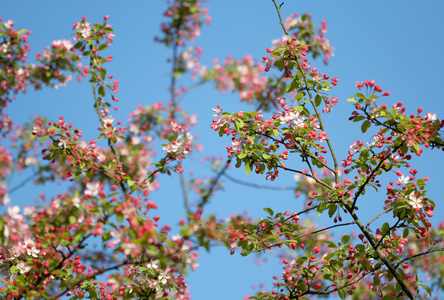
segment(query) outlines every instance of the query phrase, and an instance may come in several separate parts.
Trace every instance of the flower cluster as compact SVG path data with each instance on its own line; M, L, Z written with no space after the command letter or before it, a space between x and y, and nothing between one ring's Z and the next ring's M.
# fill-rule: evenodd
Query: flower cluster
M196 37L200 36L202 23L211 24L211 19L208 8L203 8L200 2L204 2L207 0L198 0L200 1L191 0L181 1L173 0L168 2L168 9L164 14L168 21L163 22L161 25L161 29L164 34L164 37L157 37L156 40L168 46L172 44L176 44L183 47L187 41L193 42Z

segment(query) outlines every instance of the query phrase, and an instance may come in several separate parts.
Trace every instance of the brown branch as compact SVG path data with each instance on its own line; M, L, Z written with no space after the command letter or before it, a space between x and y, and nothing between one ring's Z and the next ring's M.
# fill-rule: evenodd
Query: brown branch
M415 297L397 272L395 267L391 264L375 243L372 237L366 228L365 228L356 214L355 211L351 210L350 208L344 199L341 199L341 203L346 207L352 217L361 231L366 237L369 242L377 255L378 259L383 262L386 267L387 267L389 271L394 277L406 295L411 299L415 299Z

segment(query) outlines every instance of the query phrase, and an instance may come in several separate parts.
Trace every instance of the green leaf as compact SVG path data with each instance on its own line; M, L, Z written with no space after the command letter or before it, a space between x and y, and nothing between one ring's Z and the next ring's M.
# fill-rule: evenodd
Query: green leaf
M122 223L123 219L123 214L119 213L117 214L116 215L116 219L119 224Z
M287 93L297 88L297 84L296 83L297 79L294 80L287 86L286 91Z
M279 130L277 129L273 129L273 131L272 132L275 137L277 137L279 134Z
M431 288L426 285L421 284L421 287L425 290L426 290L427 293L431 296L432 295L432 291Z
M405 228L403 232L403 238L404 238L408 237L409 233L409 229L407 228Z
M274 211L270 208L264 208L264 211L268 213L269 215L273 216L274 215Z
M105 94L105 90L103 86L100 86L98 90L98 94L103 97L105 97L106 93Z
M337 247L336 243L335 243L331 241L321 241L324 243L328 243L329 244L328 247L331 248L337 248Z
M371 124L369 120L367 120L363 122L361 126L361 131L364 133L370 128Z
M320 95L316 95L315 100L315 104L317 108L321 103L322 101L322 97Z
M347 244L350 240L350 236L348 235L344 235L341 240L343 244Z
M329 212L328 213L330 218L333 216L337 209L337 205L333 204L332 204L329 209Z
M13 274L20 272L19 271L19 269L14 265L13 264L10 268L10 273Z
M106 77L106 69L105 68L101 68L100 73L102 79L105 79Z
M64 290L67 286L67 282L63 280L61 280L59 288L61 289L59 290Z
M237 158L242 159L248 155L244 152L242 152L238 154L237 157Z
M299 101L303 98L305 94L301 92L302 93L298 93L295 98L295 100Z
M355 99L352 97L346 100L346 101L354 103L357 103L356 99Z
M360 253L364 253L365 251L365 246L361 244L359 244L355 246L357 247L357 248Z
M277 60L276 62L275 60L274 66L278 67L281 72L285 67L285 62L282 60Z
M386 224L385 222L381 228L381 232L383 236L385 234L389 231L390 227L389 224L386 222Z
M77 42L74 46L74 48L78 49L84 44L82 43L84 42L81 41Z
M372 270L372 268L368 260L364 259L362 261L362 266L368 271Z
M357 122L362 120L366 118L363 116L356 116L353 120L353 122Z
M244 125L244 122L240 119L236 119L234 124L235 126L236 131L239 131L237 132L241 131Z
M317 209L317 214L319 217L326 208L326 202L324 201L320 203Z
M252 171L252 163L248 160L249 161L245 162L245 170L246 174L250 174Z
M77 218L75 216L71 215L70 217L69 215L69 223L72 224L73 224L77 222Z
M345 299L346 298L346 294L344 290L343 289L339 289L338 292L339 295L341 299Z

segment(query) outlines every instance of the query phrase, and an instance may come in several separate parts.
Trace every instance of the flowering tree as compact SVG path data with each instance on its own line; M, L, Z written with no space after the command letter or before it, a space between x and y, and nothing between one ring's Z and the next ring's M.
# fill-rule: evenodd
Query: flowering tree
M424 149L442 149L441 129L444 125L435 114L420 109L410 116L401 102L390 105L381 102L390 94L372 80L357 82L355 94L347 100L352 104L351 123L361 127L362 133L372 132L371 143L363 143L358 136L347 153L336 153L323 120L339 100L330 93L338 83L338 78L320 73L311 61L320 56L327 63L332 54L325 21L316 29L309 14L291 16L282 20L279 4L272 0L285 36L272 42L261 61L249 56L239 60L229 57L220 63L217 59L211 67L202 66L199 60L203 49L193 45L202 25L211 23L208 9L198 0L170 0L157 41L171 50L170 98L166 101L138 107L131 113L127 124L114 120L111 109L117 109L119 81L107 72L106 67L114 57L102 55L112 44L114 34L106 15L102 23L93 24L84 17L74 25L74 40L59 40L37 55L37 63L27 63L29 31L15 29L13 21L2 22L0 30L1 120L2 147L1 200L6 212L0 218L0 267L2 274L0 293L4 299L56 299L67 296L71 299L190 299L185 275L198 265L198 250L223 244L231 254L278 253L283 269L273 277L273 287L256 292L251 299L300 299L331 295L343 298L428 298L434 292L436 296L443 287L443 267L433 261L442 261L442 224L435 229L430 222L436 204L426 196L427 177L419 177L417 169L409 163L413 155L421 157ZM254 220L245 215L234 215L222 222L215 214L204 213L207 205L221 187L231 165L276 183L282 173L293 173L296 180L294 187L296 197L304 202L303 210L275 212L267 207L262 220ZM2 109L32 85L35 89L65 85L74 75L91 83L93 108L98 120L98 137L89 141L82 138L83 131L62 116L54 121L39 115L25 124L16 124ZM195 140L192 127L196 122L196 116L188 114L180 105L190 89L209 82L222 92L237 92L241 101L252 107L249 111L225 112L219 104L215 109L211 129L227 140L227 159L210 158L215 176L205 179L184 176L185 162L200 146ZM20 208L10 197L9 177L15 172L24 172L33 171L34 185L51 181L67 183L69 187L44 205ZM158 176L179 176L187 215L175 224L158 226L156 191L160 189ZM370 186L377 191L380 213L367 223L363 222L358 207ZM328 215L332 224L321 229L316 226L316 216ZM196 82L188 88L179 88L179 82L186 75ZM199 195L196 202L189 201L187 194L191 188ZM349 234L335 235L333 229L347 229ZM100 250L87 245L92 241L100 244ZM428 274L427 282L421 281L423 274ZM12 143L7 143L6 136L12 136ZM173 226L180 234L173 236ZM377 225L381 218L388 221Z

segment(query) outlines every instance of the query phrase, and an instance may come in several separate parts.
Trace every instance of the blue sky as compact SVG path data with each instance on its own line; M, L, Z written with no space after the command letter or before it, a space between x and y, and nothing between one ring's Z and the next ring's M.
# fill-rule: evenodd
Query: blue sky
M336 51L327 67L319 60L311 64L333 77L339 77L339 85L330 93L341 101L326 118L327 133L332 138L336 153L343 159L350 144L360 138L360 129L352 127L348 119L353 107L345 100L356 92L355 82L373 79L384 89L393 92L385 101L389 104L404 101L409 113L414 113L419 106L426 112L436 112L441 119L444 115L442 87L444 64L442 57L444 24L441 13L444 9L442 1L374 1L370 2L350 1L302 1L286 0L282 8L283 17L294 13L312 13L315 25L325 18L329 27L327 35ZM160 101L167 102L170 66L165 62L172 52L153 42L155 36L160 34L161 15L166 6L164 1L101 1L4 1L1 18L15 20L15 27L27 28L33 32L29 39L32 55L42 50L54 40L72 38L72 24L85 15L88 21L100 22L104 15L110 15L110 21L117 37L107 52L115 58L106 70L120 81L119 112L112 114L116 118L126 122L129 113L139 104L145 105ZM204 4L209 7L213 22L211 26L205 26L195 44L203 48L202 64L210 65L213 58L223 59L230 53L237 59L248 53L260 60L272 39L283 36L273 4L268 0L214 0ZM187 278L194 299L241 299L245 293L251 292L250 286L261 282L270 283L272 275L278 275L281 271L280 266L271 261L260 268L253 261L253 257L230 256L227 250L217 246L208 254L201 252L200 267ZM89 83L74 82L57 90L30 91L11 104L6 112L20 122L26 121L32 114L43 114L53 120L62 115L77 127L83 129L87 138L94 138L98 124L92 109L93 100ZM228 182L224 191L218 194L206 209L207 213L215 212L222 218L236 212L241 213L245 211L257 218L264 216L263 207L292 211L300 208L300 199L294 199L291 192L259 191ZM219 104L228 112L242 109L235 94L222 96L209 85L191 93L184 101L184 110L199 114L199 125L193 130L201 135L200 141L206 150L203 154L223 155L228 139L219 138L209 127L213 118L211 108ZM438 205L433 223L438 224L444 218L444 208L440 206L442 183L442 153L428 150L417 166L420 172L418 176L429 176L429 195ZM162 189L152 197L159 205L159 214L165 223L178 219L183 213L176 176L160 178ZM42 190L51 195L58 189L48 186L44 188L28 187L11 195L11 202L22 205L31 203ZM285 187L293 183L290 175L273 182L265 182L263 176L245 175L240 170L231 170L230 175L246 181ZM374 194L369 194L360 205L363 219L370 219L379 198ZM197 162L203 155L198 153L189 161L197 165L196 172L212 174ZM293 166L297 168L297 157Z

